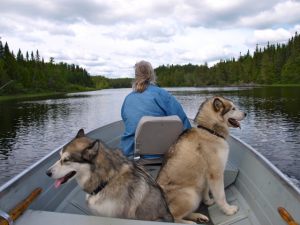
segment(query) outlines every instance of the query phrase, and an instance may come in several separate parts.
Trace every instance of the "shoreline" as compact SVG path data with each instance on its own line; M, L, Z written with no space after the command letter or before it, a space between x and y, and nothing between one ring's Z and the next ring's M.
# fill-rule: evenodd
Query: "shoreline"
M0 96L0 102L4 101L15 100L20 100L34 98L46 97L53 96L57 96L66 94L69 92L47 92L43 93L36 93L24 94L10 95L6 95Z
M33 99L38 98L49 97L54 96L52 97L58 96L65 95L65 94L81 92L91 91L102 90L100 89L94 89L88 88L86 89L69 91L55 92L46 92L28 93L12 95L0 95L0 103L4 101L16 100Z
M86 90L81 90L66 92L51 92L31 93L24 94L8 95L0 95L0 102L12 100L21 100L25 99L36 98L47 97L64 95L64 94L80 92L93 91L104 90L102 89L90 89ZM272 84L268 85L264 84L243 84L239 85L234 85L216 86L212 85L204 86L190 86L193 87L300 87L300 84ZM181 86L180 87L176 86L166 86L162 88L180 88ZM111 89L116 89L114 88L108 88ZM182 88L184 87L186 86L182 86Z

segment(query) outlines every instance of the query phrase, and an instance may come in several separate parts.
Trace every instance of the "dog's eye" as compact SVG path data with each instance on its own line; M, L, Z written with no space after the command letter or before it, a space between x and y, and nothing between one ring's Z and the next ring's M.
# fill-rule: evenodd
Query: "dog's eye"
M66 163L70 161L68 158L65 158L61 161L64 163Z
M233 107L232 110L236 110L237 109Z

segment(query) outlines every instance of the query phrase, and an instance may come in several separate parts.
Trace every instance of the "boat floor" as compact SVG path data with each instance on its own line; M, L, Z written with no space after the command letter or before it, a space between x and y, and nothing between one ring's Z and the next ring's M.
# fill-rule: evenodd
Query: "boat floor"
M49 225L53 224L57 225L63 222L66 225L87 224L85 225L102 224L143 224L154 224L150 221L140 221L93 216L86 204L85 199L86 195L77 184L74 189L68 192L63 201L52 211L47 211L29 210L15 223L18 225L39 225L44 223ZM197 211L208 216L210 219L209 225L260 225L249 206L234 184L229 185L226 189L226 196L229 204L234 204L239 206L239 211L233 216L225 216L215 204L209 207L201 205ZM155 178L160 166L148 166L147 169L150 174ZM225 185L226 183L226 176L230 181L232 172L228 167L225 173ZM156 222L156 224L167 224L160 222Z

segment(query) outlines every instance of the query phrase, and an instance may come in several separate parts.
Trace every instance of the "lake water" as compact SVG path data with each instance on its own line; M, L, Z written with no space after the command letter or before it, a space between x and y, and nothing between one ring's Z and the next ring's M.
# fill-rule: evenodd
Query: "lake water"
M75 136L79 128L89 131L105 124L121 119L120 112L122 102L131 89L109 89L98 91L69 94L49 99L18 101L0 102L0 185L19 173L53 150L62 145ZM232 134L236 136L252 146L261 153L295 182L299 187L300 173L300 87L292 87L234 88L235 87L215 88L167 88L180 102L189 118L194 118L200 104L208 97L215 95L221 95L233 100L238 107L247 113L246 119L241 123L242 129L232 129Z

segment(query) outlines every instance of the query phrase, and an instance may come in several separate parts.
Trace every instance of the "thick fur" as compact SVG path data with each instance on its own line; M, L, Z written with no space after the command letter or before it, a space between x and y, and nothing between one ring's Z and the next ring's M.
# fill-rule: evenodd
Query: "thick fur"
M247 115L238 110L230 100L220 97L214 97L205 101L200 107L195 119L195 124L204 126L217 133L225 138L219 137L204 129L196 127L190 129L183 133L174 145L169 150L166 156L165 162L158 175L157 181L164 190L170 210L176 222L187 223L192 223L202 221L209 221L206 216L198 213L194 213L202 201L207 205L211 205L215 201L223 212L227 215L233 215L238 211L238 207L227 203L224 190L224 170L228 158L229 148L228 144L226 140L229 134L229 127L239 127L239 121ZM213 199L210 198L209 191L211 191ZM231 122L233 118L236 124L231 124Z
M124 156L121 151L109 149L99 140L94 141L87 137L81 129L75 138L62 149L60 155L60 159L47 171L47 175L59 180L63 178L68 174L76 172L76 174L70 179L75 178L80 186L87 194L87 203L92 212L96 215L123 218L160 221L174 221L168 207L162 190L152 177L140 166L129 160ZM103 189L96 194L92 194L100 184L105 184Z

